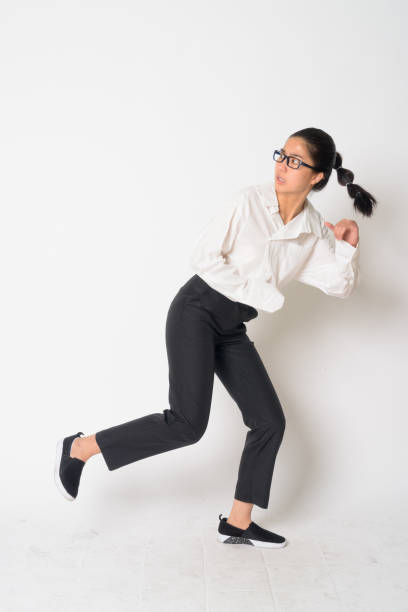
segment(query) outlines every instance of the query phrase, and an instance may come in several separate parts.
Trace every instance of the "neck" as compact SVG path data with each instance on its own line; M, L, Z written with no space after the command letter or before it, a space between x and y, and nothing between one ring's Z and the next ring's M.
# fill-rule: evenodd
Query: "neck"
M306 195L304 194L297 195L282 193L278 193L275 191L278 203L279 203L279 212L282 219L285 225L300 213L304 208L306 204Z

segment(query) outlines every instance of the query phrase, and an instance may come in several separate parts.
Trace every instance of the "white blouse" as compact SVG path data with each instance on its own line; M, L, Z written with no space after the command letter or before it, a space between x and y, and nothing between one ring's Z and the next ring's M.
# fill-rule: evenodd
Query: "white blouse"
M347 299L359 282L359 241L355 247L346 241L336 239L332 231L324 225L324 219L307 198L303 210L285 225L280 215L274 180L262 184L245 187L234 193L232 197L224 203L219 212L204 227L196 240L190 259L191 267L206 283L232 300L241 302L268 312L273 312L281 308L285 299L280 290L291 281L296 280L316 287L328 295Z

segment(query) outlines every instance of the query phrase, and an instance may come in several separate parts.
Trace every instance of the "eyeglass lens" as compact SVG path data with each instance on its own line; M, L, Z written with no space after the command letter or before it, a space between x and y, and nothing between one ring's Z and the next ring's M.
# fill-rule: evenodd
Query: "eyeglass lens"
M300 162L301 161L296 158L289 156L288 161L290 167L296 169L300 166ZM281 162L284 158L283 154L279 151L275 152L274 157L275 161Z

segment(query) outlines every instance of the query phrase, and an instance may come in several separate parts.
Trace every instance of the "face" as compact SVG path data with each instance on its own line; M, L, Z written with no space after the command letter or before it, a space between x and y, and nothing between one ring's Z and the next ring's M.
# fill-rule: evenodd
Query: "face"
M319 182L325 175L321 172L317 172L311 168L306 167L302 165L297 169L288 167L286 158L282 163L275 162L275 188L277 193L291 193L301 195L307 194L317 182ZM282 148L284 154L297 157L302 161L313 166L314 164L303 140L297 137L292 137L287 140ZM282 183L278 177L284 180Z

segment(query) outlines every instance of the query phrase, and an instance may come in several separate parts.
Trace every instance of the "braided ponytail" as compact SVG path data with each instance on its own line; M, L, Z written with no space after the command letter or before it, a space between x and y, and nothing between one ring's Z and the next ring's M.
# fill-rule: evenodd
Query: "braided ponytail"
M352 171L342 167L342 156L336 151L335 162L333 167L337 172L337 179L339 184L347 187L348 194L354 199L354 206L362 215L370 217L373 213L373 207L377 202L374 197L360 186L352 182L354 179L354 174Z

